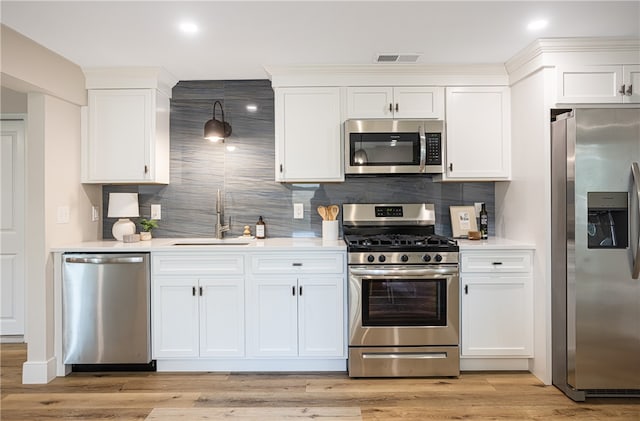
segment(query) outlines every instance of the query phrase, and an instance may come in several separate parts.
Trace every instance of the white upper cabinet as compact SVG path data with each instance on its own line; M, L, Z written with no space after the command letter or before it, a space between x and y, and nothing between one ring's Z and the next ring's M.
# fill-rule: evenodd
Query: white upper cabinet
M510 101L509 88L505 86L493 87L447 87L446 92L446 172L441 180L462 181L510 180L511 147L510 124Z
M275 133L276 149L275 180L281 182L327 182L344 181L343 150L341 136L341 108L340 89L331 87L312 88L281 88L275 90Z
M440 87L348 87L347 92L347 119L382 118L425 118L442 119L444 112L444 89Z
M558 67L557 71L558 79L558 103L640 103L640 65L585 65L581 66Z
M88 91L88 126L87 137L83 142L84 150L83 155L84 161L82 183L150 183L169 184L169 98L155 89L100 89Z

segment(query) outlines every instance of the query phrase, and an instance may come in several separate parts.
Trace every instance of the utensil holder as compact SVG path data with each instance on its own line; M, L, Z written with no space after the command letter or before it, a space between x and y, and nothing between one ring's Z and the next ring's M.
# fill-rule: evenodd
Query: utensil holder
M329 220L327 221L322 221L322 237L323 241L338 241L338 225L339 221L335 220Z

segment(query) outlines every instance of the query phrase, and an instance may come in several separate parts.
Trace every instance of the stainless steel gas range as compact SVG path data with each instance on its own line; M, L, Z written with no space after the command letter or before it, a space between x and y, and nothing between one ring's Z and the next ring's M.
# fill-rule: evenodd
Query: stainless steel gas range
M356 377L459 376L459 297L458 248L456 241L435 234L435 212L432 204L343 204L343 231L348 250L349 282L348 286L349 308L349 376Z

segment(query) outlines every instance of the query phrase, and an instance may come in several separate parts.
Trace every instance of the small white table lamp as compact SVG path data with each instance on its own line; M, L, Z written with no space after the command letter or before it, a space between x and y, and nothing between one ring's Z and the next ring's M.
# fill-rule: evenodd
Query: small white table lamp
M121 218L113 224L112 233L115 239L119 241L123 240L124 235L134 234L136 230L135 224L127 218L134 217L139 217L138 194L136 193L109 193L108 214L108 218Z

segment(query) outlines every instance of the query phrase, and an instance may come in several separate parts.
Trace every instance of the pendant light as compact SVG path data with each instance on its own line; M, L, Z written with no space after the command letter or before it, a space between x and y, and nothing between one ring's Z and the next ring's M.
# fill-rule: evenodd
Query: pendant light
M207 121L204 127L204 138L209 140L213 142L220 142L224 143L224 139L231 135L232 129L229 123L225 122L224 117L224 112L220 101L215 101L213 107L213 117L211 120ZM216 106L219 106L221 112L222 120L218 120L215 118Z

